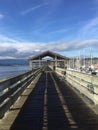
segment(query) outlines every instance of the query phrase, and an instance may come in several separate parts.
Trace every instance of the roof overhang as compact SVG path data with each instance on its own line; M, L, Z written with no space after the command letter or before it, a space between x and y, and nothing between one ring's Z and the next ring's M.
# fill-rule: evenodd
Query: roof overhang
M52 57L53 59L57 58L56 59L68 60L69 58L61 55L57 53L49 51L46 51L42 53L31 57L28 59L29 61L32 60L40 60L45 57L48 56Z

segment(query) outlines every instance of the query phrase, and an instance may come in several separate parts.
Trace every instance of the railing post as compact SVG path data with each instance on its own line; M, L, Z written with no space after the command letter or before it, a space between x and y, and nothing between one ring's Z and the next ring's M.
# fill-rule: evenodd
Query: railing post
M9 109L21 94L25 89L38 74L41 73L42 68L39 68L34 71L35 72L29 71L27 72L14 77L3 81L1 83L0 81L1 89L3 92L0 96L0 118L2 118L7 110L9 110Z

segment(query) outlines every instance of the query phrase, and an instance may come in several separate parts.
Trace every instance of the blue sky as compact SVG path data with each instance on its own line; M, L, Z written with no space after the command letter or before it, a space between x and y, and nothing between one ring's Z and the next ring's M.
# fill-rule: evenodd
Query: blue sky
M98 56L98 4L98 0L0 0L0 53L0 58L26 58L32 55L48 50L54 51L61 54L71 57L77 56L80 52L82 56L84 51L85 50L87 56L89 56L89 49L92 48L93 56Z

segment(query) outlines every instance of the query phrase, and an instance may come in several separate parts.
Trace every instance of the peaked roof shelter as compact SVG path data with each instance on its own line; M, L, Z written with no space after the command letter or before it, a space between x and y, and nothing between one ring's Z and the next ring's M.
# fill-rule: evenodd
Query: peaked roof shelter
M30 56L29 60L39 60L40 58L40 60L45 57L48 56L52 57L54 60L56 56L57 60L58 59L68 60L69 58L54 52L50 51L46 51L42 53L31 57Z
M42 53L31 57L27 60L29 60L30 68L32 69L38 66L48 65L52 64L50 65L53 66L55 68L59 65L60 67L60 64L63 64L64 67L66 65L66 61L70 60L68 59L70 58L61 55L57 53L50 51L46 51ZM47 56L48 56L49 56L53 58L54 59L49 61L49 60L42 59ZM59 63L62 62L64 63Z

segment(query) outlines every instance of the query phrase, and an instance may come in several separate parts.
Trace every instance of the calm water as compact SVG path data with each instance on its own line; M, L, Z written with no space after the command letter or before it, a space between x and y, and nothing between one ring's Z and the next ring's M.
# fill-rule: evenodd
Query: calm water
M29 66L0 66L0 80L8 78L16 75L20 74L29 70Z

